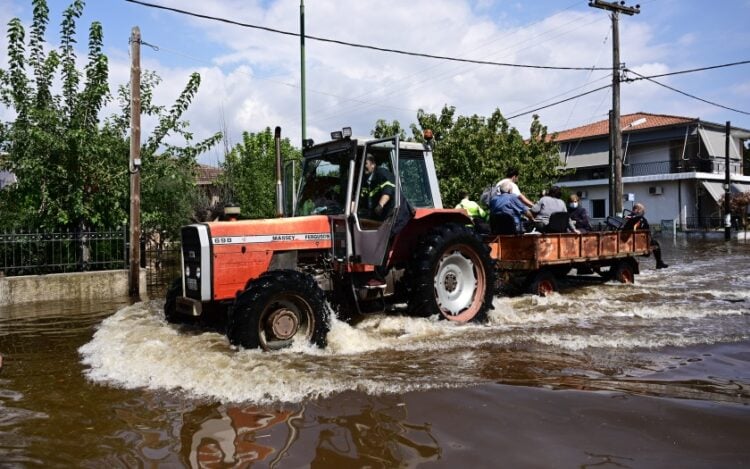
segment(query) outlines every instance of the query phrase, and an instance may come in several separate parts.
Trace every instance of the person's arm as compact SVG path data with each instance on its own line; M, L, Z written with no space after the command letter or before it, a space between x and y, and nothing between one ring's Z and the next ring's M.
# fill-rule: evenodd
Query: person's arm
M530 207L534 206L534 203L530 200L522 193L518 195L520 199L526 206Z
M379 215L383 210L385 206L389 201L391 196L386 193L383 193L380 198L378 202L378 204L375 208L375 212Z
M541 202L541 198L540 201L536 202L536 203L531 205L530 207L530 211L534 213L540 213L543 207Z

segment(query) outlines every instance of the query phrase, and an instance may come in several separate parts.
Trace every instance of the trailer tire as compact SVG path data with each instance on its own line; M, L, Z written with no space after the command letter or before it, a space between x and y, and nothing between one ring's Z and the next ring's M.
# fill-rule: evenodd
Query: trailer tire
M193 324L196 322L196 318L192 316L181 314L176 311L176 298L182 294L182 277L178 278L174 279L167 291L165 300L164 311L165 320L171 324Z
M246 290L239 295L229 315L227 334L230 343L247 348L260 348L264 350L277 350L290 346L296 337L301 336L311 343L321 347L326 346L326 338L330 325L330 310L325 300L324 294L311 275L292 270L268 271L250 282Z
M630 260L621 260L615 265L610 269L610 275L609 280L613 280L622 283L629 284L633 284L635 279L635 274L636 270Z
M449 223L435 227L420 239L412 259L407 268L405 276L408 293L408 311L411 316L427 317L437 314L440 318L458 322L483 322L487 320L487 311L492 305L495 275L488 247L472 229L457 223Z
M528 284L528 292L532 294L544 297L551 295L554 292L558 290L558 286L556 278L553 272L546 270L542 270L533 274L532 275Z

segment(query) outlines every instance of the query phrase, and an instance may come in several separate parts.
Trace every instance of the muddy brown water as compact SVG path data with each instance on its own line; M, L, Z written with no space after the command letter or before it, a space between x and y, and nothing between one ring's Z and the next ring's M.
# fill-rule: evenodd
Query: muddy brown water
M750 467L750 243L663 238L662 243L670 269L656 271L653 259L643 259L635 284L571 284L565 291L547 298L524 296L496 299L488 326L458 326L444 321L373 315L355 327L334 321L326 350L300 345L276 354L234 349L220 333L166 325L160 299L130 305L126 299L112 302L20 305L0 309L0 353L5 358L0 374L0 467L531 467Z

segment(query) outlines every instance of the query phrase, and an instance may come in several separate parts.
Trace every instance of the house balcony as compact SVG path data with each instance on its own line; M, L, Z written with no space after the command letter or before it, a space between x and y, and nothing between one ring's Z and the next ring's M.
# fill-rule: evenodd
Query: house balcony
M628 163L623 166L622 177L633 177L682 173L691 173L698 172L703 173L724 174L725 164L723 160L671 160L651 162L635 163ZM577 168L575 173L561 178L561 181L580 181L602 179L608 178L608 171L606 166L600 167L583 167ZM738 174L740 169L740 162L735 160L731 162L730 171L734 174Z

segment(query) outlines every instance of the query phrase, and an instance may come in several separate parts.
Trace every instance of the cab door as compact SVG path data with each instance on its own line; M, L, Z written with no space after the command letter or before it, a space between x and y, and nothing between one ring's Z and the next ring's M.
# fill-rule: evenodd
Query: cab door
M396 136L389 138L371 141L365 144L362 152L358 152L355 166L358 173L355 179L353 206L350 218L350 227L353 243L353 258L355 262L374 265L384 265L387 258L387 250L391 234L401 203L401 184L398 176L399 140ZM393 203L386 214L377 217L373 212L372 201L378 196L377 187L372 186L370 175L366 173L365 159L368 155L374 155L376 162L376 170L381 178L385 176L390 181L393 188Z

